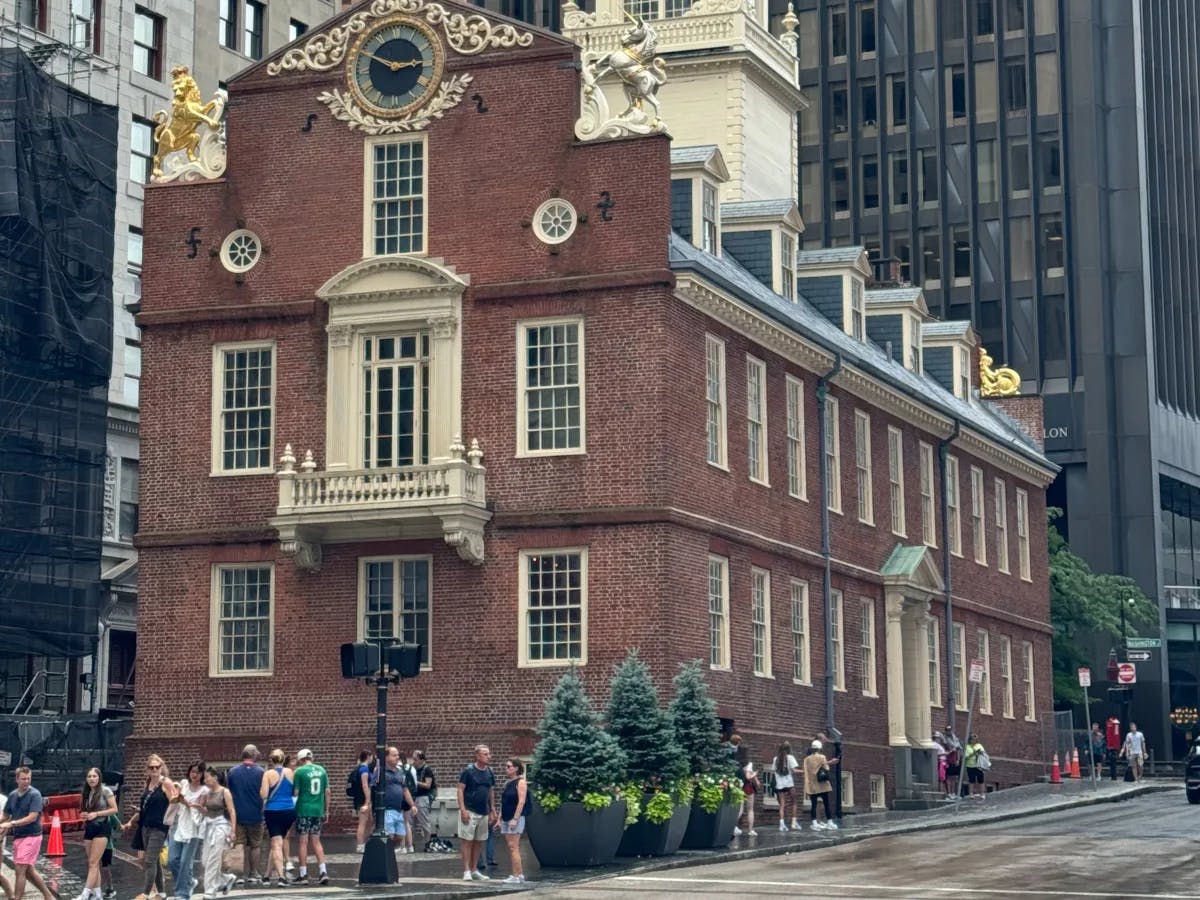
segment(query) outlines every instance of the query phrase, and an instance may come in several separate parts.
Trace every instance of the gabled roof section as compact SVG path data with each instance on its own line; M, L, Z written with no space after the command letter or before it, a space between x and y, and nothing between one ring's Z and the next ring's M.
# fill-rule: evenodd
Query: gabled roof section
M944 582L938 570L929 547L923 545L909 546L897 544L888 559L880 569L885 584L905 588L913 588L926 593L941 593L944 589Z
M1045 472L1054 473L1059 468L1047 458L1028 435L1010 419L998 417L986 404L974 404L960 400L928 376L910 371L873 343L856 340L824 317L800 294L794 303L774 293L732 259L712 256L672 233L670 237L669 254L671 268L678 272L691 271L827 353L840 355L844 361L942 416L958 420L988 440Z
M895 287L893 288L878 288L868 289L865 293L866 303L868 310L901 307L914 309L923 315L930 315L925 299L923 289L919 287Z
M559 34L458 0L363 0L353 6L339 11L292 42L234 75L229 81L231 85L264 71L268 74L281 74L289 72L338 71L342 68L346 52L363 29L363 24L395 14L408 14L425 20L444 40L448 56L475 56L491 49L510 50L531 46L535 37L542 41L560 45L565 52L576 53L579 46Z
M866 249L860 246L825 248L800 251L797 255L797 276L802 277L820 274L828 274L835 269L853 268L866 278L872 277L873 273Z
M958 340L965 341L972 346L977 345L977 339L974 331L969 321L961 320L953 321L935 321L923 323L921 332L923 341L931 343L947 343Z
M804 228L797 204L789 199L727 202L721 204L721 220L723 224L761 223L770 225L785 224L799 232Z
M730 180L730 174L721 152L717 145L696 145L698 146L671 148L671 166L672 174L683 173L704 172L721 184Z

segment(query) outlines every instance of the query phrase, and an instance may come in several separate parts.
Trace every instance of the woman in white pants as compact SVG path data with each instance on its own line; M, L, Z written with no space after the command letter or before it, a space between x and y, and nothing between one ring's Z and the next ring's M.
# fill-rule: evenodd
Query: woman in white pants
M204 897L208 900L215 900L219 893L227 895L235 880L234 874L222 874L224 852L232 844L236 828L236 813L232 796L226 787L223 775L210 766L205 773L205 784L210 789L204 803L202 833L204 884Z

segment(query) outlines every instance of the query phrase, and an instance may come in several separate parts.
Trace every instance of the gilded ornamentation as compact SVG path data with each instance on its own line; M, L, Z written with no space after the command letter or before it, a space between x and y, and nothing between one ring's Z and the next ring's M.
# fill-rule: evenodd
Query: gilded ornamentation
M992 368L993 359L984 348L980 348L980 396L985 397L1006 397L1018 394L1021 381L1019 374L1013 369L1005 367Z
M441 118L445 112L461 102L466 88L474 78L469 74L458 74L441 83L440 88L429 103L407 116L397 119L386 119L375 116L360 108L350 95L337 89L320 94L317 99L326 104L335 118L348 123L351 130L360 129L367 134L379 135L418 131L424 129L431 121Z
M627 15L631 26L621 39L621 48L608 53L586 51L582 56L582 93L581 114L575 125L575 135L580 141L660 133L666 130L656 92L666 80L665 61L654 55L658 42L655 30L640 17L635 18ZM605 95L599 84L600 79L611 71L621 80L628 105L619 116L611 116Z
M216 91L212 100L203 103L197 84L185 65L172 69L173 102L170 110L157 112L154 117L158 124L154 131L156 150L153 161L153 181L157 183L176 181L187 182L222 176L226 166L226 150L221 122L228 97L224 90ZM185 154L186 159L179 157L179 153Z
M599 11L592 13L585 12L572 0L568 0L562 6L563 26L564 31L600 26L620 24L618 20L609 11Z
M420 16L428 23L442 28L449 46L461 55L474 55L490 48L504 49L531 46L534 36L529 32L522 32L508 24L496 24L481 15L451 12L439 3L429 3L424 0L375 0L368 8L354 14L340 25L315 36L300 46L289 51L277 61L268 64L267 73L272 76L291 71L325 71L335 68L343 62L354 38L368 28L372 20L398 13Z
M685 12L684 16L693 16L736 12L744 7L747 13L754 15L754 0L702 0L695 0L689 9Z

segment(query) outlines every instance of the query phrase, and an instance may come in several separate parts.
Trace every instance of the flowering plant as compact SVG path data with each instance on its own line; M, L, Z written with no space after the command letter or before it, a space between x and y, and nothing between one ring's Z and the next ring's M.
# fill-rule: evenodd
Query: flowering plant
M742 799L741 784L737 782L731 773L724 774L713 772L696 775L695 784L696 795L702 809L709 814L715 813L722 804L733 805L739 805Z

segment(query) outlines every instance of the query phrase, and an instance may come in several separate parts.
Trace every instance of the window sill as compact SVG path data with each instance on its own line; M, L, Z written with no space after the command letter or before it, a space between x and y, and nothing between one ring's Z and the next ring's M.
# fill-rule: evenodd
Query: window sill
M800 686L812 687L812 680L804 680L793 678L791 682L795 685Z
M877 692L867 692L865 691L861 693L863 697L871 699L879 699L879 696Z
M981 709L978 713L982 716L992 717L993 713L989 710L986 711Z
M796 500L803 502L808 502L808 498L806 492L800 493L795 493L789 492L789 497Z
M829 512L840 516L844 515L842 508L837 508L830 506L832 507L828 507Z
M1024 720L1027 723L1036 723L1037 721L1036 717L1033 718L1026 716Z
M846 693L846 687L839 687L835 685L833 690L838 693Z
M748 475L748 480L752 483L769 489L771 486L769 481L749 476Z
M907 535L906 532L893 529L892 534L897 537L904 539L907 539Z
M721 665L710 664L710 671L731 672L731 666L727 664Z
M539 669L564 668L574 666L585 666L587 662L586 656L578 659L543 661L531 661L527 659L519 659L516 667L521 668Z
M708 459L707 464L711 467L717 469L727 474L729 474L730 471L727 465L723 463L714 462Z
M544 451L533 451L521 450L514 455L514 459L544 458L556 457L587 456L586 448L571 448L571 449Z
M1014 715L1010 713L1006 713L1002 715L1002 719L1003 718L1007 720L1012 720L1014 719Z
M244 476L273 475L276 470L272 467L265 467L263 468L236 470L214 470L210 471L210 477L215 478L222 478Z
M756 672L752 673L754 677L769 680L775 680L775 676L771 673Z
M975 558L974 563L984 568L988 568L988 563L986 559Z
M209 677L215 679L263 678L273 677L274 674L273 669L248 671L242 672L222 672L209 669Z
M859 523L871 527L875 527L875 523L873 517L867 518L859 517L858 520Z

